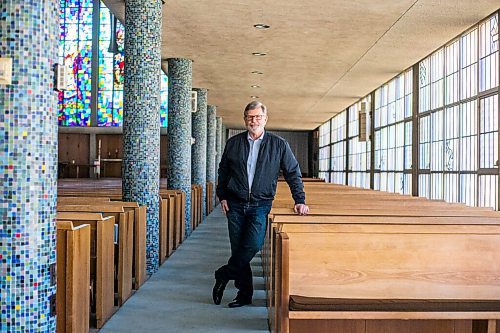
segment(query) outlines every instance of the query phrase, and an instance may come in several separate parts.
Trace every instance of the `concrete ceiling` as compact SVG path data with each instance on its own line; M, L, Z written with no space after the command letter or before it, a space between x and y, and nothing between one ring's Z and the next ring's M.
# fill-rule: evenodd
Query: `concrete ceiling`
M500 0L308 0L167 0L163 6L162 47L162 59L173 57L193 59L193 87L209 88L208 103L217 106L217 113L229 129L243 127L242 110L255 94L269 109L268 129L312 130L333 116L420 60L479 21L500 8ZM106 4L123 23L125 8L124 0L105 0ZM260 30L252 26L259 23L270 25L270 29ZM262 57L253 56L251 52L263 52L268 54ZM254 70L265 74L251 74ZM256 84L261 88L250 88Z

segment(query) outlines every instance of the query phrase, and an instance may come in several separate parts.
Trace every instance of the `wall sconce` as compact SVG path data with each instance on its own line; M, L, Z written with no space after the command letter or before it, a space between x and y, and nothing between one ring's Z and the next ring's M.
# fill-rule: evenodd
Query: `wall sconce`
M0 58L0 84L4 85L8 85L11 84L12 78L12 58Z

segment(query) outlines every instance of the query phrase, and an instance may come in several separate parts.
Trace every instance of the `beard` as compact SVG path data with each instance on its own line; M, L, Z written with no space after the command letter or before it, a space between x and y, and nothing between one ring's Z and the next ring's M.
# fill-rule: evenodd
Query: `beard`
M246 127L249 132L253 134L259 134L263 132L264 130L264 125L260 124L256 124L258 125L247 125Z

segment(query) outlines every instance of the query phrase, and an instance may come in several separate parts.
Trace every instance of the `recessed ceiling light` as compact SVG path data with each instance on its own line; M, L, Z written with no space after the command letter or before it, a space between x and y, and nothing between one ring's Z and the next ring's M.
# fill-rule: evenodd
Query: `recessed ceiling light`
M255 99L259 98L259 96L255 96L253 95L249 97L253 98L251 99Z
M251 85L251 88L260 88L260 86L258 85Z
M257 71L253 71L250 73L260 75L265 74L263 72Z
M267 53L259 52L253 52L252 55L257 56L265 56L266 54Z
M260 23L259 24L255 24L254 27L258 29L269 29L270 27L271 26L266 24Z

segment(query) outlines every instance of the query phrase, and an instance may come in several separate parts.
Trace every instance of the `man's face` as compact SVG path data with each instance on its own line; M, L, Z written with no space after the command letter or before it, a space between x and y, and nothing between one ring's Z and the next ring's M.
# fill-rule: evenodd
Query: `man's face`
M265 126L267 122L267 115L265 115L260 107L258 108L253 110L249 110L248 109L247 114L244 118L246 127L249 132L255 135L260 135L264 130Z

